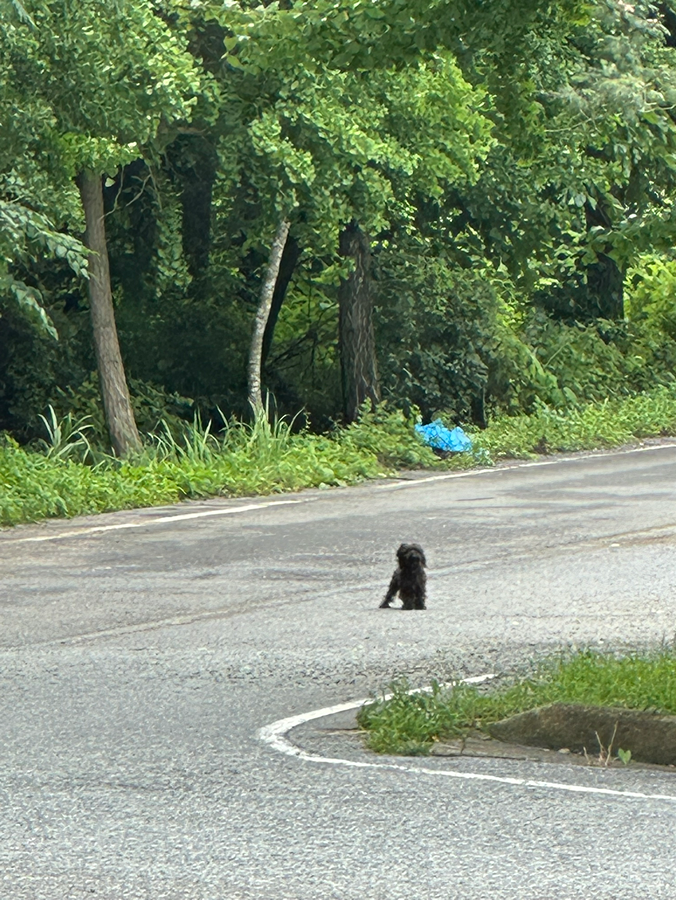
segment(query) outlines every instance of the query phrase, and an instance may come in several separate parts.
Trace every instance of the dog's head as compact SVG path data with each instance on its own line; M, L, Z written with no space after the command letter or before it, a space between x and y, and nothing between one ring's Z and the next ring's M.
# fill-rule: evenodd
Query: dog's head
M421 546L415 543L402 543L397 550L397 558L401 568L412 568L416 566L426 566L426 561L424 552Z

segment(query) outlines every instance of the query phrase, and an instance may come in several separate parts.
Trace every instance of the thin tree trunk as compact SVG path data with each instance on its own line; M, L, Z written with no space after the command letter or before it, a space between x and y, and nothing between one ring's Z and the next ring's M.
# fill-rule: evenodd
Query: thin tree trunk
M182 213L182 242L184 255L191 275L197 281L203 280L208 275L212 237L212 194L218 166L218 156L211 143L199 136L192 136L183 136L176 144L171 164L179 173L183 185L181 197Z
M276 324L286 296L287 291L302 252L301 248L297 240L292 235L287 239L281 259L279 271L273 294L271 307L265 329L262 348L261 369L264 370L273 341Z
M263 409L261 386L261 366L263 342L266 326L270 312L274 292L280 267L282 255L287 239L290 226L289 221L284 219L279 224L277 232L272 244L268 263L262 287L259 305L256 316L250 349L248 372L248 396L249 402L255 412Z
M116 456L123 457L142 446L135 421L120 351L113 307L103 209L102 176L92 171L87 170L80 173L77 180L86 221L85 243L90 251L88 290L93 333L102 399L112 446Z
M363 402L370 400L373 409L380 399L375 350L375 340L373 324L373 305L370 280L370 247L368 237L362 232L357 223L353 222L341 232L339 246L341 256L353 258L354 266L349 276L341 282L339 289L339 341L345 418L347 422L356 421Z

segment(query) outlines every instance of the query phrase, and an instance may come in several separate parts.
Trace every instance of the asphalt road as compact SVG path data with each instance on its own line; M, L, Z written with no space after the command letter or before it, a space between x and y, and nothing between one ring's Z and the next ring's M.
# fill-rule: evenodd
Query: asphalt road
M371 757L354 741L312 722L287 735L306 755L292 756L260 738L259 730L277 720L359 699L403 672L415 682L513 669L561 645L648 646L673 638L676 630L676 445L442 477L424 476L348 489L242 501L214 501L26 527L0 533L0 900L128 900L579 900L676 900L676 771L633 768L611 770L491 759L399 759ZM423 613L378 609L401 539L422 542L429 561L429 609Z

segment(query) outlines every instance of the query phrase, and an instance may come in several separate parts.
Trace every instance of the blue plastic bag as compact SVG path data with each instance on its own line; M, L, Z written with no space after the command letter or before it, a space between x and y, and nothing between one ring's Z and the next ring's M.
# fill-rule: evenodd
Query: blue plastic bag
M472 442L460 426L451 430L444 426L442 420L438 419L427 425L416 425L415 429L422 437L425 443L435 449L450 452L463 452L471 450Z

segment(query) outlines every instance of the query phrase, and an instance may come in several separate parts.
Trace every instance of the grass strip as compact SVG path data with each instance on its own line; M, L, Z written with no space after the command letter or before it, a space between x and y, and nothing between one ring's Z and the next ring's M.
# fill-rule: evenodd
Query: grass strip
M427 446L423 445L404 415L396 412L380 414L329 436L293 432L288 422L269 423L263 417L251 424L234 423L219 437L197 424L188 427L178 440L167 433L154 440L138 458L121 462L106 456L93 466L68 457L62 444L55 455L23 448L7 435L0 442L0 525L6 526L43 519L149 506L220 495L230 497L259 495L326 486L352 484L389 473L397 466L433 467L441 463ZM82 452L82 440L74 440L72 446Z
M474 451L442 460L426 447L413 429L413 422L398 411L367 412L358 423L326 435L293 432L288 422L269 423L263 416L252 424L234 423L217 437L196 423L177 439L168 434L152 439L143 454L133 460L120 461L101 455L96 465L79 461L76 456L89 446L81 439L41 451L22 448L7 435L0 440L0 525L6 526L52 518L165 504L213 496L251 496L316 487L352 484L404 468L455 469L489 464L502 457L529 458L537 453L611 447L648 436L676 434L676 388L661 388L623 400L558 411L543 407L530 416L496 417L484 431L473 430Z
M533 414L498 418L490 422L485 430L472 434L476 451L483 451L491 460L503 457L527 458L537 453L563 452L614 447L645 437L676 434L676 387L662 387L621 400L608 400L563 410L556 410L543 406Z
M449 689L434 683L430 692L410 694L408 682L400 681L391 685L391 699L379 699L361 708L357 722L368 734L368 746L376 752L409 755L426 755L436 741L465 735L470 729L484 729L492 723L521 712L555 702L566 702L644 710L676 715L676 653L673 647L644 654L616 655L589 650L581 651L542 662L533 674L497 688L481 688L460 683Z

